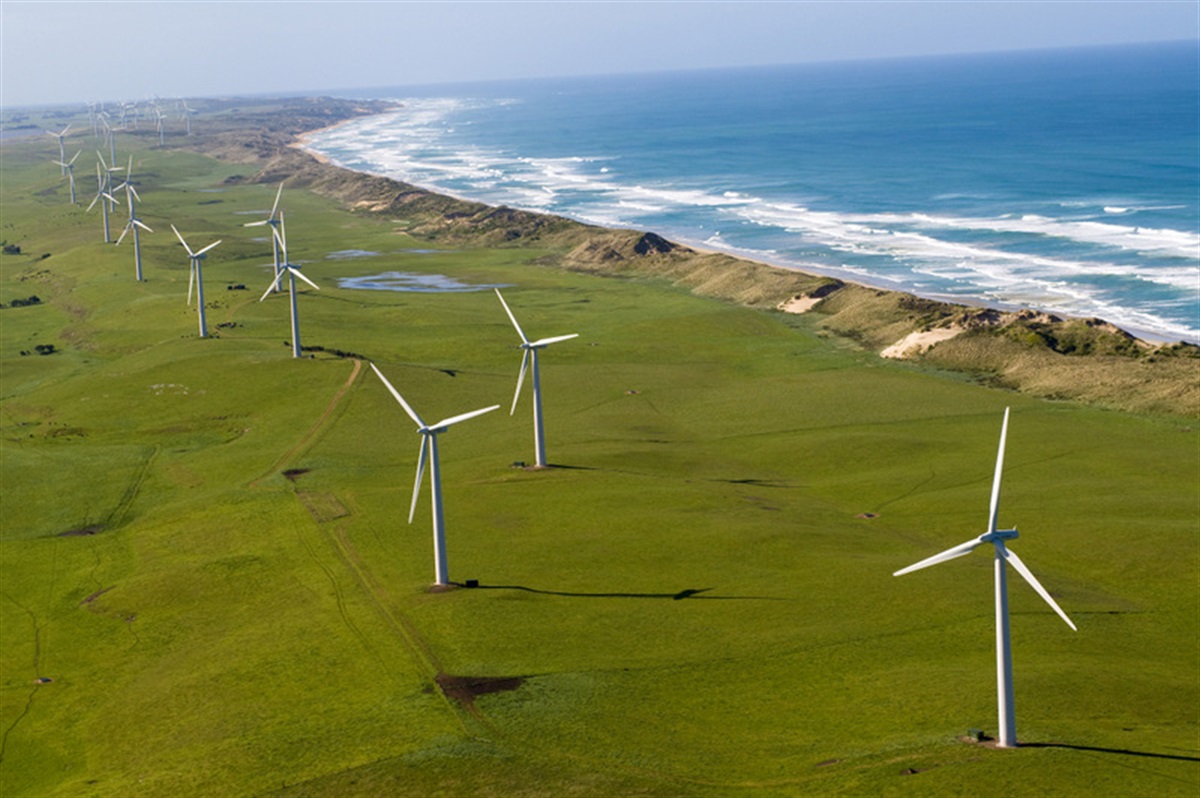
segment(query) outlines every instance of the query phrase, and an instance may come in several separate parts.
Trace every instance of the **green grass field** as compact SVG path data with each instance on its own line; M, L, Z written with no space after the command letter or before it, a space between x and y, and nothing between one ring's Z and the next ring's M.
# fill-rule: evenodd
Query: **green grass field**
M1195 418L1133 415L1029 398L878 356L822 334L807 317L749 310L638 277L606 278L537 267L538 250L432 250L395 220L350 213L308 193L284 190L291 255L322 288L299 297L303 344L357 355L290 358L287 296L257 300L271 278L265 228L241 227L269 210L276 186L225 184L255 170L178 151L136 150L146 282L135 282L131 241L105 246L86 168L77 169L82 206L70 207L51 138L3 143L0 237L22 252L0 255L0 477L0 794L7 796L409 796L1196 795L1200 787L1200 448ZM1015 549L1080 627L1072 633L1023 581L1010 579L1019 748L1002 752L958 740L972 727L996 733L991 561L982 553L897 579L892 571L983 532L1004 407L1012 408L1000 522L1023 529ZM516 336L493 293L390 293L337 288L337 278L386 271L443 274L468 283L498 284L530 337L581 333L542 355L549 470L514 468L534 458L529 395L508 415L520 359ZM441 439L450 578L481 587L434 594L428 489L410 526L406 523L420 436L366 364L374 361L427 421L498 403L502 409L454 428ZM195 248L223 238L204 264L211 338L200 339L187 292L188 263L168 224L174 223ZM502 680L474 698L437 687L455 677ZM326 256L350 248L381 254L346 260ZM93 149L92 139L72 134L67 147ZM9 307L34 294L40 305Z

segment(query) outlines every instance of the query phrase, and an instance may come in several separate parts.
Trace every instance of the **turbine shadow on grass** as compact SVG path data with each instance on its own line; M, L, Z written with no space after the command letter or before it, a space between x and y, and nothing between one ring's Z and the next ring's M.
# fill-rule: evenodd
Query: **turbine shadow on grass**
M710 596L700 595L716 588L686 589L673 593L592 592L552 591L517 585L495 585L460 583L453 583L458 586L473 589L500 590L513 590L545 595L590 598L629 598L682 600L687 599L716 600L776 600L785 601L789 599L781 597L751 596Z
M1020 742L1020 748L1055 748L1094 753L1122 755L1149 758L1183 761L1200 762L1200 757L1139 751L1127 749L1121 749L1053 742Z

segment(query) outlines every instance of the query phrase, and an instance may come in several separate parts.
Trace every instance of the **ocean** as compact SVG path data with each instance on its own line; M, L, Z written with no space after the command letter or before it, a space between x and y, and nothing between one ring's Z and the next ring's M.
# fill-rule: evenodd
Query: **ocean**
M399 100L402 110L345 124L309 137L308 146L347 168L388 176L449 195L565 216L597 224L650 230L676 241L924 296L1102 319L1159 340L1200 342L1200 53L1195 42L1150 45L414 87L377 87L338 94Z

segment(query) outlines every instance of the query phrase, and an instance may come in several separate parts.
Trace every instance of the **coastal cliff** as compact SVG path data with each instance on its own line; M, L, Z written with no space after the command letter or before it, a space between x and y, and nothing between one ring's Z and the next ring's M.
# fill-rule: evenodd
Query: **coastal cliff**
M1030 310L1007 311L935 300L746 260L725 253L705 252L667 240L652 232L603 228L560 217L456 199L383 177L355 172L325 162L302 149L302 134L360 116L395 110L389 103L306 98L260 104L215 116L208 132L187 145L193 150L254 168L235 180L262 183L287 183L334 199L356 212L383 215L405 225L407 233L435 244L459 247L526 247L549 253L536 258L537 265L602 275L664 280L695 293L770 311L798 314L796 321L889 358L902 359L969 375L986 383L1050 399L1078 401L1122 410L1200 416L1200 347L1186 343L1158 344L1140 339L1100 319L1063 318Z

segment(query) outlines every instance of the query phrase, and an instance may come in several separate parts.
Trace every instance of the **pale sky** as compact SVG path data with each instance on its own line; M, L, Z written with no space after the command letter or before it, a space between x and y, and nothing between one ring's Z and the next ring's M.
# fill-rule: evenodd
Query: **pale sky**
M0 0L0 103L4 106L182 96L219 96L279 92L327 92L341 88L414 85L449 82L775 64L1156 41L1200 39L1200 3L1195 0L999 0L783 2L677 0L622 2L429 2L293 0L198 0L193 2Z

